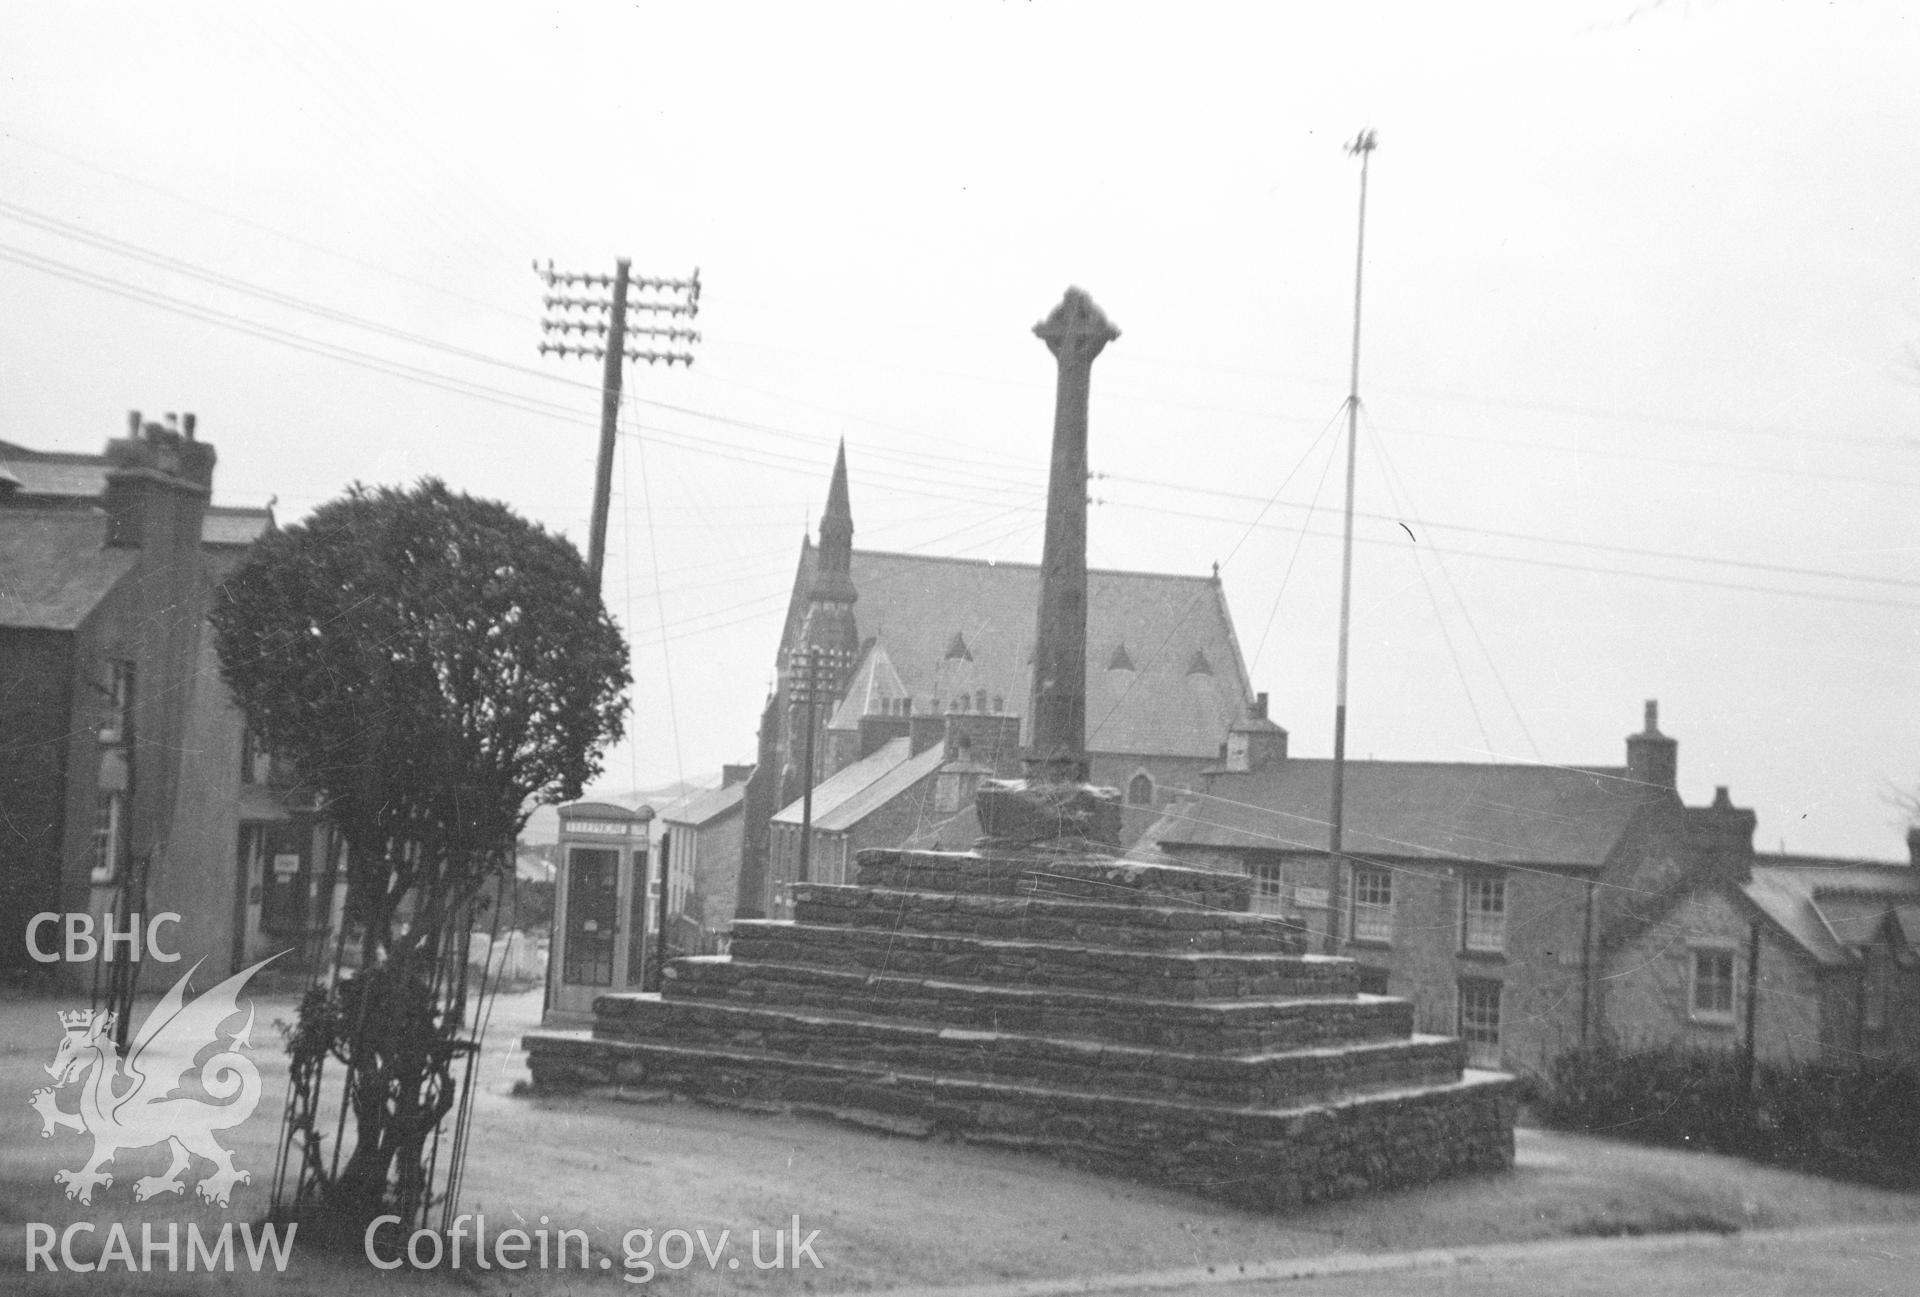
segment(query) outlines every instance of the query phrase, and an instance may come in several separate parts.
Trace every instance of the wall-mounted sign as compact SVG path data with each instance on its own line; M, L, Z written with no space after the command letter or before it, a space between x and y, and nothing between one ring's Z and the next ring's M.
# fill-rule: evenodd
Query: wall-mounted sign
M274 876L281 878L296 876L300 870L301 858L298 853L275 853L272 861Z
M1329 890L1325 888L1302 887L1295 887L1295 906L1302 909L1326 909L1329 903Z

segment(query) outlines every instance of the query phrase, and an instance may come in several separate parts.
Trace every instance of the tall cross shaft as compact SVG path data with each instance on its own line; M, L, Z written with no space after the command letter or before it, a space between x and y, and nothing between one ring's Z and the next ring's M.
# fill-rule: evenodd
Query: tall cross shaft
M1048 503L1030 711L1032 722L1030 744L1023 763L1028 779L1048 783L1085 783L1088 777L1085 711L1087 572L1088 417L1091 363L1119 334L1084 290L1069 287L1061 303L1034 330L1056 358L1058 368Z

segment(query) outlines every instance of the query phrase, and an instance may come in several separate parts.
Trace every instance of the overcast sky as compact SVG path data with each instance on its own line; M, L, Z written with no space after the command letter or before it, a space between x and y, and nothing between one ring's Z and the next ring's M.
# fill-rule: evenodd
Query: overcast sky
M645 787L750 758L801 534L824 501L835 441L847 440L857 546L1037 562L1052 407L1053 361L1029 329L1075 283L1124 331L1094 367L1092 564L1222 576L1250 671L1302 756L1331 753L1340 484L1359 168L1340 147L1364 125L1377 129L1368 218L1350 754L1385 758L1619 764L1648 697L1679 744L1682 794L1699 804L1721 783L1758 812L1760 847L1886 857L1904 854L1887 790L1920 778L1920 39L1900 5L1615 3L1545 5L394 5L5 5L0 114L0 440L97 452L131 410L192 411L219 454L217 502L276 505L288 523L347 486L438 475L585 541L598 406L596 364L539 356L542 287L530 263L703 277L695 366L630 370L605 593L635 645L633 740L608 755L608 783Z

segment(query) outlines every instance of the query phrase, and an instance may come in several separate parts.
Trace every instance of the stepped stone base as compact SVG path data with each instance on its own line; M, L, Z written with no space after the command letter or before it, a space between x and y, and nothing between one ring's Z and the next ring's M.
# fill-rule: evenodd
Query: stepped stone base
M1267 1209L1511 1166L1515 1097L1511 1077L1464 1070L1460 1041L1414 1034L1406 1001L1356 992L1353 961L1305 954L1300 931L1248 911L1247 879L1204 871L1076 856L862 852L858 885L796 887L794 921L736 923L730 956L673 960L661 996L607 995L596 1001L593 1033L536 1032L525 1039L538 1088L642 1087L736 1108L826 1116L901 1133L949 1136L1049 1153L1065 1161Z

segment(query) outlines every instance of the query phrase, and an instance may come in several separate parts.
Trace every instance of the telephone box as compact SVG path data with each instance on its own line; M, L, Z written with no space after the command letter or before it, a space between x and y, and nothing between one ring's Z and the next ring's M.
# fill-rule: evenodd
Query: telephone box
M650 828L655 813L649 805L633 809L607 803L582 802L560 807L559 860L545 1013L548 1023L589 1021L597 995L641 989L652 922Z

